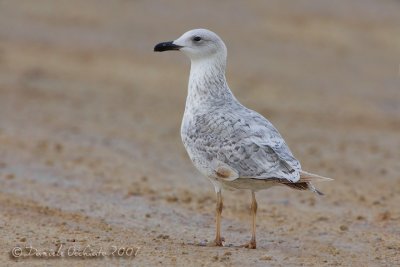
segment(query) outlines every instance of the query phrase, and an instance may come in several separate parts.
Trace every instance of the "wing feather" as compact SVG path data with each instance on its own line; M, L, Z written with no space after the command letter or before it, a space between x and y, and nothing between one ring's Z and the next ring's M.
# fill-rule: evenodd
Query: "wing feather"
M227 107L219 108L215 106L211 106L206 113L197 114L190 120L186 121L182 126L182 135L183 141L191 158L197 167L206 175L213 175L218 173L218 167L220 175L227 176L232 180L239 178L272 179L284 179L290 182L295 182L299 181L301 168L300 164L294 156L279 133L269 121L256 112L237 104L239 106L230 106L231 110L227 110Z

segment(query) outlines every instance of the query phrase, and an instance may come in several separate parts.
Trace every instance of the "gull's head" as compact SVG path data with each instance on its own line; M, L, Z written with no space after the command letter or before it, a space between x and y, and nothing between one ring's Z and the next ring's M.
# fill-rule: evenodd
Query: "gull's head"
M189 31L185 33L180 37L174 41L159 43L154 47L154 51L161 52L171 50L177 50L181 51L189 57L192 61L194 60L210 58L219 58L226 59L226 47L224 43L218 35L213 32L206 29L195 29Z

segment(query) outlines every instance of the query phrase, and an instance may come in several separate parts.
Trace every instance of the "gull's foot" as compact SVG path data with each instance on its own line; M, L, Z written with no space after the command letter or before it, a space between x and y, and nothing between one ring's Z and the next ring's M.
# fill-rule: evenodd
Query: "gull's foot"
M239 247L241 247L251 249L256 249L256 241L250 241L250 242L245 244Z
M223 243L225 240L222 236L219 240L215 239L217 240L209 241L205 240L197 244L200 246L214 247L217 246L224 246Z

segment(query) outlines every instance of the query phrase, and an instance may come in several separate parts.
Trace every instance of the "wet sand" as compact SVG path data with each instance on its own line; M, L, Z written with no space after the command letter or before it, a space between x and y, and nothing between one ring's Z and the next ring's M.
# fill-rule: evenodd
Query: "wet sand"
M168 1L158 4L146 1L5 1L0 3L0 230L1 265L40 266L44 264L56 265L191 266L400 266L400 34L400 1L267 1L255 1L245 6L241 1L206 1L190 4L183 1ZM187 30L196 27L211 28L224 39L228 48L228 83L241 103L265 115L280 131L305 170L335 178L334 182L317 184L318 188L325 193L324 197L279 187L257 193L259 208L257 223L258 249L250 250L234 247L212 248L194 246L196 242L213 238L215 199L212 185L195 170L181 144L179 130L186 96L189 61L178 53L152 53L153 46L158 42L171 40ZM250 192L224 192L225 207L223 212L222 229L227 244L240 245L250 239ZM112 247L139 248L136 257L71 258L63 257L56 259L10 258L8 252L17 245L23 247L31 245L40 250L89 246L109 251Z

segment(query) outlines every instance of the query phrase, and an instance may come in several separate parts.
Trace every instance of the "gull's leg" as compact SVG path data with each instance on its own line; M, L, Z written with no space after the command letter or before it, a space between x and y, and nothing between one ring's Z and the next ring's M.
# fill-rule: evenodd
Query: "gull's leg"
M222 242L224 238L222 237L221 236L221 217L223 204L222 203L222 195L221 190L218 190L217 193L217 204L215 208L215 226L216 230L215 235L215 240L211 242L208 243L207 246L214 246L221 247L223 246Z
M198 245L203 246L223 246L224 237L221 237L221 217L223 206L222 195L221 190L216 190L217 195L216 212L216 236L214 241L209 241L205 240L205 241L199 243Z
M256 201L255 193L256 192L252 191L252 202L251 206L252 216L252 236L251 240L249 244L250 245L249 248L255 249L256 247L256 217L258 205Z
M256 218L257 208L257 204L254 191L252 191L252 201L251 206L252 224L252 236L250 242L244 245L243 246L243 247L253 249L257 248L256 247Z
M221 238L221 217L223 206L222 196L221 191L217 191L217 195L216 214L216 232L215 245L218 246L223 246L222 242L223 240L223 238Z

